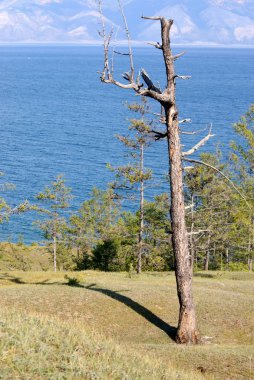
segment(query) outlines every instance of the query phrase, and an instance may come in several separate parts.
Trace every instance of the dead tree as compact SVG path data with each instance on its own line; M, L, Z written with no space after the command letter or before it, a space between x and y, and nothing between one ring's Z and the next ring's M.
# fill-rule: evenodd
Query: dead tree
M113 84L124 89L131 89L138 95L144 96L153 99L159 103L163 112L161 116L164 121L165 127L165 132L155 132L156 141L162 138L166 138L168 143L169 172L170 184L171 205L170 209L172 228L172 241L175 260L175 271L179 304L180 305L178 326L176 336L176 343L197 343L199 339L192 290L192 262L188 244L188 236L185 221L185 209L183 189L183 170L182 161L183 157L193 153L197 149L206 142L211 135L210 130L208 135L199 143L187 152L182 153L181 148L179 122L175 96L176 81L179 79L188 79L188 76L180 76L175 74L174 63L176 59L180 58L183 54L173 55L170 45L170 32L173 24L173 20L162 17L141 17L144 19L160 21L162 43L157 42L153 44L156 48L162 51L165 65L166 77L166 86L164 91L160 90L153 82L144 69L141 70L137 78L135 79L132 49L131 49L129 32L126 20L120 0L119 3L125 26L126 35L129 45L129 50L128 55L130 63L130 71L125 73L122 77L126 80L126 84L115 79L114 74L114 68L110 65L109 54L109 48L112 35L112 30L108 35L106 32L105 21L102 11L102 0L98 1L102 24L102 31L100 34L104 42L104 68L101 74L101 81L108 84ZM189 121L187 118L181 121L184 122ZM144 80L141 84L141 78Z

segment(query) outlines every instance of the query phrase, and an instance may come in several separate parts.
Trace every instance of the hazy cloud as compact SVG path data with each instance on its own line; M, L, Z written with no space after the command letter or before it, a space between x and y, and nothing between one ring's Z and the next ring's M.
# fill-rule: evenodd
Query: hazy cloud
M38 0L34 3L43 5L48 4L56 3L60 3L63 1L61 0Z
M229 5L234 4L241 4L239 5L249 3L249 0L210 0L210 4L217 6Z
M236 28L234 31L235 38L240 42L251 42L254 38L254 24L250 25L248 25Z

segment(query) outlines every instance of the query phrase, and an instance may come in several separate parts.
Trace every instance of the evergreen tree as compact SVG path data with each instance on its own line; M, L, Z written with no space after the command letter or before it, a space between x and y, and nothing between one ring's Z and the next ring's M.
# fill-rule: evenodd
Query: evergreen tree
M1 194L0 199L0 223L4 222L4 221L8 220L9 217L11 212L11 208L8 204L4 197ZM2 193L9 189L13 189L15 187L11 184L3 183L1 183L0 187L1 193ZM0 177L2 177L4 173L0 173Z
M248 251L248 260L249 270L253 271L254 245L254 104L252 104L246 113L233 127L239 138L236 143L234 140L231 145L233 152L231 156L231 161L234 172L234 176L238 185L246 196L248 204L242 200L239 203L239 210L235 216L236 220L241 223L242 227L245 232L245 236L240 241L241 246Z
M49 240L52 240L53 244L53 256L54 270L56 273L57 267L57 245L58 241L62 238L64 232L67 228L67 224L65 216L63 214L64 211L69 208L71 199L73 198L71 194L71 189L65 185L65 181L62 175L58 175L55 181L52 181L50 185L45 187L44 191L40 193L36 196L37 200L45 204L46 208L39 208L39 210L47 216L45 219L37 221L37 224L43 233L44 237Z
M145 183L151 179L152 175L152 171L145 168L144 159L145 149L151 144L151 128L149 124L145 119L145 115L149 110L146 99L143 96L142 100L142 104L137 104L137 103L129 105L129 109L139 114L141 118L135 119L131 119L131 123L128 129L132 135L126 136L117 135L117 137L124 145L127 149L127 155L129 159L128 164L114 168L116 175L116 179L117 181L114 187L136 192L139 192L139 225L138 238L137 271L138 275L142 270L142 258L144 247L144 240L143 236L144 232L144 207Z
M245 176L250 176L253 181L254 169L254 104L252 104L247 112L238 122L233 125L233 127L239 138L238 142L232 141L231 146L235 154L234 157L238 163L241 170L241 174Z
M174 263L171 239L171 225L169 211L169 198L167 194L163 194L156 196L153 202L145 203L144 214L144 233L145 247L148 253L145 257L145 261L144 268L147 270L155 270L160 271L165 270L174 269Z
M8 221L11 215L18 214L34 209L34 206L33 206L26 200L22 203L17 206L12 207L6 200L4 196L3 195L4 192L15 189L15 185L11 183L4 182L0 184L0 223L2 223ZM0 172L0 177L3 177L4 174Z
M118 202L114 192L111 187L104 191L94 188L92 192L92 197L83 203L77 213L71 216L70 221L71 226L70 231L71 238L75 243L78 253L78 259L79 267L86 269L93 265L101 270L102 266L100 259L103 255L101 253L104 245L106 251L109 252L108 248L113 241L118 238L119 232L119 228L117 228L117 224L120 214ZM100 251L96 250L96 246L100 246ZM106 264L107 269L109 264ZM96 255L98 251L98 258Z

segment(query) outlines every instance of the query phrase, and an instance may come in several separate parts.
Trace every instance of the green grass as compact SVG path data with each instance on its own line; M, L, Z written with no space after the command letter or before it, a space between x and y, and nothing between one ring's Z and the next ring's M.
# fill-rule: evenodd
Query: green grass
M178 319L178 306L174 275L170 273L149 273L130 278L125 273L104 273L88 271L80 273L68 273L34 272L0 272L0 326L1 344L0 379L148 379L203 379L238 380L254 378L254 338L254 273L240 273L199 273L194 276L194 288L199 326L204 342L197 346L177 346L171 337Z

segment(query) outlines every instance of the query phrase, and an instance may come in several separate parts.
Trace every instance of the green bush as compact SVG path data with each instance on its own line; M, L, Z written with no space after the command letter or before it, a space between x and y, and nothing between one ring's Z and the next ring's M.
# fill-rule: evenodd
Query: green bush
M247 264L245 264L241 262L232 262L230 263L229 264L229 270L232 271L248 271L248 267Z
M67 285L75 287L80 287L78 286L82 287L82 283L84 283L84 279L81 274L78 275L74 277L71 277L66 274L64 277L67 281Z

